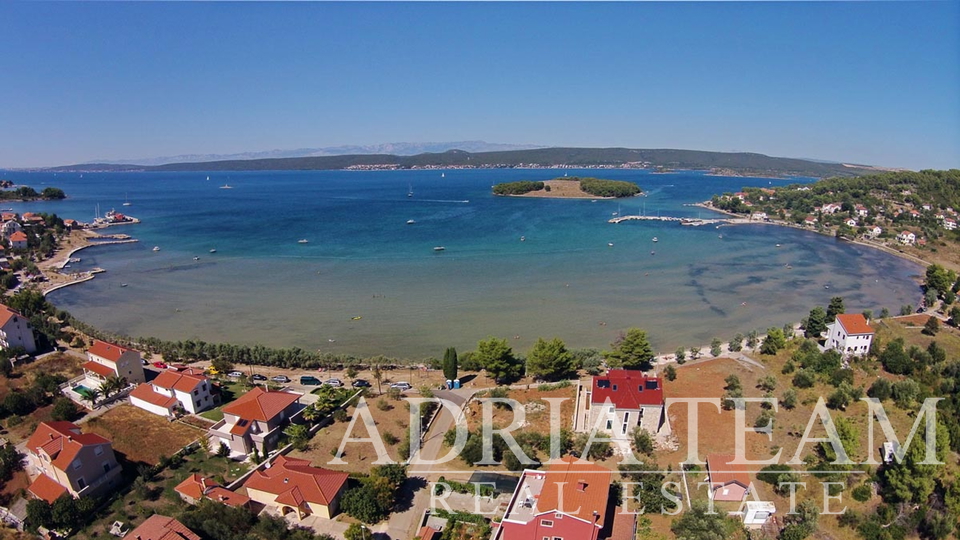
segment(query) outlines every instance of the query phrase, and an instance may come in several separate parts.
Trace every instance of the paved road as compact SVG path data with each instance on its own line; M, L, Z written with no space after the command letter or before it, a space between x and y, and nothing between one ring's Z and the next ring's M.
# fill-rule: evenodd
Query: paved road
M387 523L373 527L373 531L378 534L377 539L406 540L413 537L420 520L430 501L430 490L424 488L417 491L414 495L413 503L408 510L393 514ZM454 425L457 418L444 406L428 432L418 455L427 460L438 459L442 448L444 434ZM477 389L460 389L447 391L435 391L435 396L453 402L457 407L461 407ZM436 481L440 474L429 472L429 467L417 466L412 466L409 470L409 476L413 478L417 477L427 482Z

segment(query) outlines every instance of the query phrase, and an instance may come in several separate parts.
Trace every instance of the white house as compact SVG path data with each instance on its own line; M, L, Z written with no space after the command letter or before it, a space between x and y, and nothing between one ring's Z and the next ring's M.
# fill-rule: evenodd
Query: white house
M0 227L0 231L5 239L9 239L14 233L22 231L22 227L18 221L11 219L4 222Z
M882 233L882 228L878 226L873 226L875 227L870 228L867 230L867 234L873 237L879 237Z
M174 409L178 406L188 413L195 414L211 407L216 404L217 398L212 392L212 385L206 376L194 373L180 373L172 371L164 371L151 382L138 385L130 394L130 404L156 414L169 417L174 416Z
M859 217L866 217L869 213L867 208L863 205L859 204L855 206L855 211Z
M905 230L898 234L897 239L898 243L905 245L913 245L916 241L916 237L914 233Z
M829 203L822 206L820 211L824 214L833 214L841 209L841 205L834 203Z
M827 333L826 348L836 350L845 356L850 355L860 356L867 354L870 348L874 332L862 314L838 314L835 321L827 326Z
M6 350L15 347L23 347L27 353L31 354L35 353L37 349L32 330L28 321L21 315L17 312L10 309L5 306L0 305L0 349Z
M145 382L140 352L95 339L93 346L87 351L88 361L82 365L86 378L96 387L108 378L116 376L125 378L128 383L133 384Z
M26 234L21 231L17 231L10 235L9 239L10 243L12 249L26 249L28 246L28 238Z
M818 221L816 217L811 216L807 216L804 220L804 224L807 226L811 227L815 226Z
M850 227L856 227L858 226L858 222L854 219L850 218L845 221L845 224Z
M585 407L582 414L583 421L578 423L581 431L589 431L596 427L599 432L606 434L620 447L622 452L628 452L633 429L638 426L652 435L671 433L669 422L664 412L664 402L663 389L661 378L645 376L642 371L634 370L614 369L603 375L593 377L591 388L584 401Z
M758 212L751 214L751 220L760 221L764 221L768 219L768 215L764 212Z
M954 230L957 228L957 224L955 220L950 218L945 218L943 221L943 227L948 230Z

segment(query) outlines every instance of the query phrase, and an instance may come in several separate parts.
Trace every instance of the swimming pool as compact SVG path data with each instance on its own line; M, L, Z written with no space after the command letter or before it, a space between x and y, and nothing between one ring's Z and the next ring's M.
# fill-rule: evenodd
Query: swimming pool
M77 385L71 389L80 395L86 397L92 395L92 391L88 388L82 385Z

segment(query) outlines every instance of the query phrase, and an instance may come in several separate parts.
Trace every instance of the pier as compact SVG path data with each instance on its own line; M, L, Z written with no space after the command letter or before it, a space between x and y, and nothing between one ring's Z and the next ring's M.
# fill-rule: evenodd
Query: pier
M617 224L622 222L635 220L646 221L680 222L681 225L688 226L698 226L716 224L728 224L736 222L742 222L745 220L727 219L722 218L712 219L688 218L683 218L667 216L650 216L629 215L625 216L620 216L610 219L609 223Z

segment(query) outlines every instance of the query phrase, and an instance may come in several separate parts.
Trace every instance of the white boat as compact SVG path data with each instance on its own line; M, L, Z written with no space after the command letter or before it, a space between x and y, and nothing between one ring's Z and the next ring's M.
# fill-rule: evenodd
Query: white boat
M441 178L445 178L445 173L442 173L441 176Z
M779 244L776 244L776 247L779 247L777 248L781 247L781 244L777 243Z
M218 251L215 248L214 249L210 249L209 252L211 253L215 253Z
M444 251L446 247L442 246L437 246L432 249L436 252L443 251Z
M131 206L132 203L130 203L126 194L125 195L125 201L123 204L123 206Z
M610 242L608 242L608 247L613 247L614 245L614 243Z
M201 259L197 256L196 256L194 257L193 258L194 261L198 261Z
M409 220L407 220L406 224L411 225L416 223L415 220L411 219Z
M299 242L297 243L302 244L306 244L310 242L306 239L301 239L297 241Z
M232 186L228 185L230 184L225 184L222 186L220 186L220 189L232 189Z
M657 237L653 237L652 240L654 243L658 242L658 238Z
M722 239L724 237L722 236L724 235L720 234L719 233L718 238Z
M525 236L521 236L520 239L521 242L525 241Z
M409 184L408 186L408 190L407 197L412 197L413 195L412 184Z
M206 180L209 181L210 179L209 175L208 177L207 175Z
M152 249L152 251L156 252L160 251L160 250L159 246L154 246Z
M122 283L121 282L120 287L127 287L127 283Z

